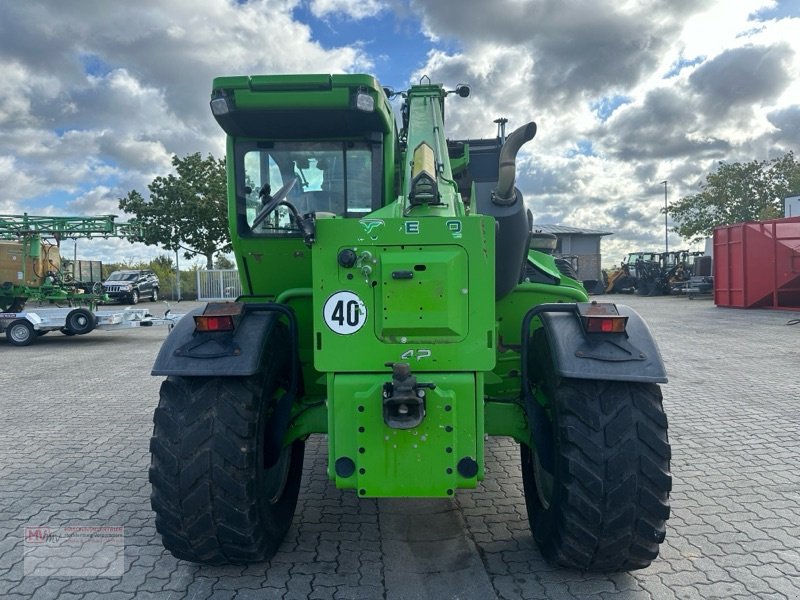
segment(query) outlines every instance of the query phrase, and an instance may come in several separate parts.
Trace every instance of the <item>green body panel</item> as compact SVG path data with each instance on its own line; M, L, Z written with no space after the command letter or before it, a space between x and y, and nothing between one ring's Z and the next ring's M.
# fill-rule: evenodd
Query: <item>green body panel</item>
M494 245L492 220L474 216L461 219L328 219L319 221L313 256L315 365L318 371L331 372L386 371L385 362L413 362L413 371L486 371L494 367L494 284L492 255ZM325 305L334 294L345 291L355 294L363 303L360 329L350 334L337 333L323 317ZM344 249L353 250L360 259L353 268L344 268L337 263L337 254ZM411 274L410 279L395 279L397 273Z
M497 302L496 306L498 327L498 344L497 361L493 373L496 377L486 384L487 397L508 399L519 398L521 386L520 371L521 324L525 314L531 308L540 304L564 302L569 303L588 301L588 295L580 284L564 276L557 285L538 283L522 283L509 295ZM544 260L543 256L552 259L545 254L534 258L546 266L548 261ZM499 427L487 421L487 431L491 431ZM537 318L532 328L540 326Z
M232 97L235 107L243 111L264 112L267 119L270 112L282 110L331 111L346 110L351 107L353 90L359 90L368 93L375 99L376 112L384 126L384 132L390 132L395 125L391 107L376 79L368 75L271 75L267 76L244 76L215 78L213 82L213 94L224 92Z
M531 439L531 434L523 407L518 402L487 400L484 407L486 434L496 436L506 436L514 438L518 443L529 444Z
M328 408L324 399L310 402L297 402L293 407L292 419L289 427L284 437L283 444L286 447L296 440L305 438L312 433L324 433L328 431Z
M474 488L483 475L482 468L475 477L465 478L458 473L457 464L464 457L477 460L482 441L477 425L481 418L477 408L483 405L475 400L480 389L473 373L426 373L420 380L436 382L436 388L426 392L426 417L418 427L402 430L387 427L383 421L381 389L387 377L373 374L340 374L328 376L333 393L329 400L329 434L331 439L328 472L339 488L356 488L361 497L413 496L447 497L457 488ZM335 471L335 460L345 457L354 460L356 470L350 477L338 477Z
M280 75L215 78L212 97L224 111L216 117L227 134L229 217L233 246L247 301L276 302L292 307L297 317L303 389L293 406L284 445L313 433L328 433L329 475L338 487L353 489L362 497L413 496L448 497L458 488L473 488L484 475L484 434L507 435L525 444L531 441L525 412L520 405L520 325L525 312L539 303L586 301L587 295L579 283L561 275L551 256L531 251L528 259L551 284L523 283L499 302L495 301L496 219L467 211L452 175L469 169L469 144L450 159L444 131L444 89L438 85L414 85L407 93L407 116L398 132L388 99L374 77L359 75ZM315 214L313 240L305 239L299 228L273 226L273 233L251 229L252 216L258 210L249 181L271 182L273 175L262 157L257 177L248 176L245 153L280 157L280 148L318 147L333 142L341 144L343 161L349 148L369 148L372 170L372 203L367 213ZM384 416L384 398L392 392L394 363L407 363L418 383L434 385L414 392L425 396L425 417L407 430L388 426ZM374 111L357 110L356 99L366 93L374 99ZM310 159L291 159L289 170L278 164L283 180ZM473 183L469 206L477 206ZM472 466L459 470L460 460Z

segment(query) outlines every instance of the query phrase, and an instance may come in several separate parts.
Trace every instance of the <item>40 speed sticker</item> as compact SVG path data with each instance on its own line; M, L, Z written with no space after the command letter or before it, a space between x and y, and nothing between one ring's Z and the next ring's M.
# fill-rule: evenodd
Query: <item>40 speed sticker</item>
M360 330L367 320L367 310L365 304L355 293L347 291L341 291L333 294L326 301L323 308L323 317L328 327L337 334L350 335Z

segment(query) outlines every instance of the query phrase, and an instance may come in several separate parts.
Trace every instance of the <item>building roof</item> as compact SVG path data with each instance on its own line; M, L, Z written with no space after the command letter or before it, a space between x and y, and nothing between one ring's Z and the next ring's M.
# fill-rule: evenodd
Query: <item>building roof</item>
M567 235L598 235L600 236L611 235L614 233L599 230L587 229L558 225L545 224L533 224L533 231L546 233Z

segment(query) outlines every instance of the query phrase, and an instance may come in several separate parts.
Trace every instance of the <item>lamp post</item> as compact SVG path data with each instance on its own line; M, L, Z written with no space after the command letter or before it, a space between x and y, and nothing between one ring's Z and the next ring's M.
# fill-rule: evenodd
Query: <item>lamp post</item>
M665 180L660 183L664 185L664 200L665 222L665 253L668 253L668 219L667 210L668 206L667 201L667 180Z
M176 267L175 271L176 275L176 283L177 301L180 302L181 300L181 284L180 280L179 257L179 252L176 248L175 252L176 256Z

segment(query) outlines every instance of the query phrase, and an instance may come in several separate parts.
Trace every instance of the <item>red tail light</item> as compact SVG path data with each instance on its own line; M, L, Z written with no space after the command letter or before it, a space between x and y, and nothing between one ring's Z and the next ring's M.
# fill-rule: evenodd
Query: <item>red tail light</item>
M593 301L589 303L578 303L577 307L584 329L588 333L603 334L624 333L628 317L621 315L614 304L610 303L600 303Z
M217 332L234 331L234 322L232 316L221 316L199 315L194 315L195 325L195 330L203 332Z
M624 333L627 317L621 316L609 317L611 316L605 316L601 317L585 317L585 328L588 333Z
M199 332L226 332L235 330L236 326L241 318L245 307L242 303L230 302L224 303L209 303L202 314L194 316L195 326L195 330Z

